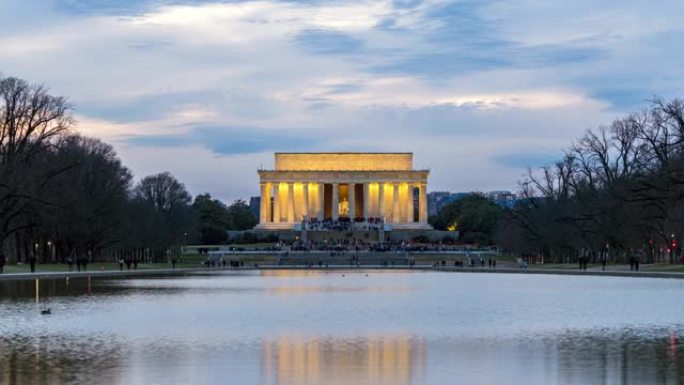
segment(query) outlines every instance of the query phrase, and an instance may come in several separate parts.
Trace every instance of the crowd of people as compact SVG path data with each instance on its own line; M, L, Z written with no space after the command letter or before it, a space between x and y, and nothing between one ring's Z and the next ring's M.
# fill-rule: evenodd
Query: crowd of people
M414 253L427 252L464 252L467 254L473 249L463 246L447 245L436 242L426 243L415 243L404 240L399 240L380 242L367 240L356 238L352 235L342 239L328 238L316 241L310 240L306 242L299 240L295 241L290 244L290 251L335 251L358 252L410 252Z
M376 231L381 229L384 224L383 218L375 217L370 217L365 220L362 218L356 218L353 220L347 217L341 217L336 220L328 219L320 220L317 218L306 218L302 223L304 229L311 231Z

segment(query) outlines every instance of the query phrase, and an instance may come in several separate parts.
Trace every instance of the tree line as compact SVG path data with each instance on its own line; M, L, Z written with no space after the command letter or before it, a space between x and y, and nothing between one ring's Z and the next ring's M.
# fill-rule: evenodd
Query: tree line
M251 228L257 223L245 201L239 200L228 206L206 194L199 195L193 200L184 185L167 172L151 175L134 182L131 171L124 166L111 145L79 134L72 113L73 107L66 98L51 95L46 87L15 78L0 76L0 249L11 263L35 258L43 262L65 262L67 258L97 260L124 258L142 258L152 261L161 261L178 254L182 245L190 243L216 243L225 241L226 230L241 230Z
M497 237L499 244L509 250L554 262L576 261L580 257L587 257L592 260L624 261L635 256L646 262L675 262L682 251L681 242L684 238L684 132L684 99L669 100L653 99L645 110L616 119L610 124L589 130L567 148L560 159L537 170L529 170L520 183L520 203L512 209L504 211L498 226Z

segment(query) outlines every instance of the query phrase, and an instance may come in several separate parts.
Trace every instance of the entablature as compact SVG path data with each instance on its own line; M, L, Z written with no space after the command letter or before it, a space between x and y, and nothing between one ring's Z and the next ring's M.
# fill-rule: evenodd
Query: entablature
M389 183L393 182L406 183L427 183L429 170L402 170L398 171L394 170L382 171L375 170L371 171L310 171L302 170L298 171L294 170L258 170L261 183L276 182L284 182L331 183L375 183L380 182Z

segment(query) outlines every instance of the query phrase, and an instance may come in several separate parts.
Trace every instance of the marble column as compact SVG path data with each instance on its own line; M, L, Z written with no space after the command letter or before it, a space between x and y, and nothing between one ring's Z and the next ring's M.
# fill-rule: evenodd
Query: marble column
M295 222L295 214L294 191L294 183L290 182L287 185L287 222L291 223Z
M271 222L271 208L270 195L271 183L260 183L261 190L260 213L260 223L264 223Z
M380 181L378 188L378 217L384 220L385 214L385 206L384 187L384 183Z
M280 223L281 219L280 189L280 183L276 182L274 185L274 205L273 222L276 223Z
M421 182L419 185L419 222L423 223L427 223L428 217L427 209L427 205L426 184Z
M406 208L406 222L410 223L414 222L414 190L413 186L410 182L407 187Z
M319 221L323 221L324 219L324 184L319 182L318 187L318 196L317 200L318 208L317 217Z
M369 183L364 183L363 186L363 200L362 215L364 219L364 221L367 221L369 216L369 203L370 205L369 196Z
M303 217L307 217L308 219L309 213L309 197L308 182L304 182L302 187L303 201L301 213Z
M265 214L266 210L265 209L266 183L260 183L260 200L259 219L259 223L265 223Z
M349 183L348 186L349 211L349 218L352 220L356 219L355 218L355 184L353 183Z
M400 218L399 197L399 185L398 183L394 183L392 184L393 188L393 196L392 217L392 222L397 223L399 222Z
M332 220L335 221L339 219L339 184L337 183L333 183L332 186Z

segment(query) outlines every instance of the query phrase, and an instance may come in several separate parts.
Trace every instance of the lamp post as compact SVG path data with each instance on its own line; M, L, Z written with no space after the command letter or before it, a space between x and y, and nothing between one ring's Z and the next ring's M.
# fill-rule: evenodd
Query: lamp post
M671 264L674 263L674 257L676 246L677 246L674 233L672 233L671 236L671 240L670 251L671 249L670 256L670 262Z

